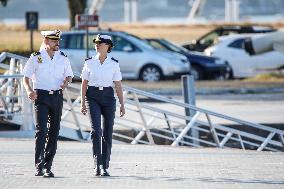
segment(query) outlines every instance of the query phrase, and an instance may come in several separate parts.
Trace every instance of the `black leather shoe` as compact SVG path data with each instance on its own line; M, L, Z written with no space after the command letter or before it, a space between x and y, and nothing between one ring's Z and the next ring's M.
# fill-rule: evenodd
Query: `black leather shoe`
M99 169L94 169L94 172L95 176L100 176L101 174L101 170Z
M49 178L54 177L54 174L49 170L45 170L43 176L45 178Z
M110 176L110 175L107 171L106 169L101 169L101 176Z
M43 176L43 174L44 174L42 170L38 169L37 169L35 173L35 176Z

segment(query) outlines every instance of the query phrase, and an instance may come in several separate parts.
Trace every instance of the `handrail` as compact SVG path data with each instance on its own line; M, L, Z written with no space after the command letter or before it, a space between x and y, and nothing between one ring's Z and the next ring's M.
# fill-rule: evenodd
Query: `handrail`
M236 118L219 113L208 110L201 108L196 107L189 104L184 103L176 101L177 100L170 99L166 97L158 95L144 91L127 86L123 86L124 89L129 91L137 93L137 94L157 100L169 103L182 107L191 109L197 111L207 114L222 118L235 122L241 123L245 125L249 125L256 128L261 129L263 129L269 131L274 131L279 133L284 134L284 131L279 129L273 128L267 126L254 123Z
M28 59L28 58L23 56L12 53L6 52L2 52L0 55L0 62L1 62L7 58L12 58L20 60L27 61Z

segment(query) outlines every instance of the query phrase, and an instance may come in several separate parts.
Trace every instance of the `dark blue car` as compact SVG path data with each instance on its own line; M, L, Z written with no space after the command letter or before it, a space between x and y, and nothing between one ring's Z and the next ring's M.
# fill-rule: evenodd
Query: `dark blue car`
M229 64L224 60L218 58L206 56L201 54L202 53L189 51L188 50L182 47L176 45L164 39L150 38L146 39L145 39L149 44L155 48L165 50L173 51L184 55L187 57L191 64L191 72L194 77L196 80L215 79L223 80L230 79L232 75L232 70Z

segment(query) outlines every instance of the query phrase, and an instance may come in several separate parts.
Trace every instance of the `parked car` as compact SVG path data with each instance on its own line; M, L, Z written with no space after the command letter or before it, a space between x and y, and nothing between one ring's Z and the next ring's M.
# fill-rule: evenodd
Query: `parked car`
M276 31L277 30L271 27L249 26L240 26L236 25L238 26L224 26L218 27L202 36L196 40L192 40L190 43L186 43L182 45L185 48L189 50L198 51L202 52L207 48L213 45L216 40L217 40L219 36L223 36L231 34L251 33L263 33Z
M203 55L200 53L196 53L188 50L182 47L176 45L164 39L151 38L147 38L146 41L155 48L163 50L171 51L179 53L185 55L188 59L191 65L191 74L194 76L195 80L210 79L229 79L231 75L231 68L227 62L226 61L219 58L212 57Z
M90 51L89 56L95 55L94 44L93 46L92 40L98 33L103 34L110 35L114 43L114 46L109 56L113 57L119 60L122 75L124 79L140 79L144 81L158 81L164 78L175 78L181 75L190 73L190 64L185 56L174 53L160 51L155 49L144 41L136 38L124 32L106 31L94 32L96 31L89 31L89 43ZM66 53L70 60L73 71L76 75L80 75L86 56L86 31L70 31L68 32L63 32L61 43L60 41L61 50Z
M219 38L219 42L215 45L206 49L205 54L209 56L218 57L224 59L228 61L232 68L233 78L242 78L254 76L258 74L275 72L284 65L284 54L276 51L271 51L257 55L250 56L244 49L244 42L247 37L252 36L249 34L235 34L237 35L224 36Z

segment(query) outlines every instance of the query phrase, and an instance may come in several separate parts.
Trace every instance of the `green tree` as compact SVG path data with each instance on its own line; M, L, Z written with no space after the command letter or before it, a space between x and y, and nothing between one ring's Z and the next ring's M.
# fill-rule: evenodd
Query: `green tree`
M84 11L87 5L87 0L67 0L69 12L69 16L70 26L71 28L75 26L75 16L76 14L80 14L84 13ZM9 0L0 0L0 2L2 6L6 6L8 1Z

